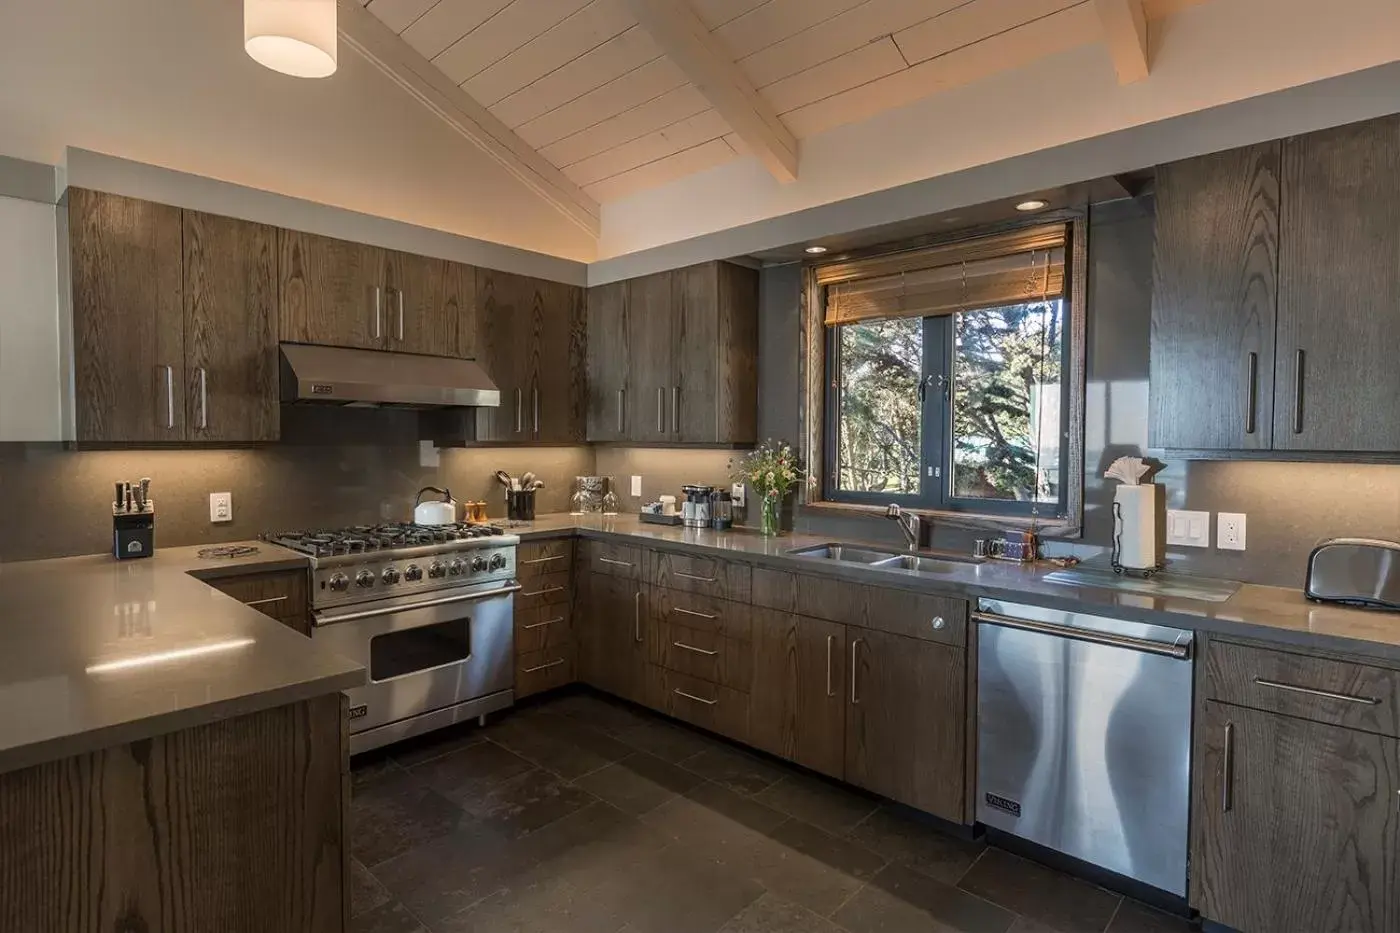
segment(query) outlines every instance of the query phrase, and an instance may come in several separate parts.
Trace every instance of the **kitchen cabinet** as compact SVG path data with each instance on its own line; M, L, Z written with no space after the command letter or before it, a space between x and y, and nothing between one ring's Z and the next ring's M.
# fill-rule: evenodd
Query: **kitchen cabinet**
M224 577L206 578L210 586L309 637L312 631L307 573L301 570L290 570L236 575Z
M962 822L964 814L965 736L965 651L927 641L865 629L847 628L849 675L845 735L845 777L846 781L954 822Z
M573 541L568 539L522 543L517 550L517 576L522 588L517 595L514 610L515 694L518 699L571 683L576 679L577 649L572 621L573 579Z
M460 328L464 318L470 320L475 282L474 268L460 264L292 230L280 231L280 334L282 341L457 357L462 351Z
M753 680L749 724L749 741L755 747L837 779L845 776L847 633L846 626L775 610L756 608L752 609Z
M625 577L586 572L581 582L577 629L582 642L581 669L583 680L591 685L625 699L644 704L649 703L645 592L643 584Z
M758 272L726 262L711 262L589 289L588 370L590 374L587 440L618 441L655 444L739 444L756 442Z
M1192 904L1208 919L1247 933L1379 933L1400 928L1400 821L1400 740L1209 700L1198 716L1198 777L1193 820Z

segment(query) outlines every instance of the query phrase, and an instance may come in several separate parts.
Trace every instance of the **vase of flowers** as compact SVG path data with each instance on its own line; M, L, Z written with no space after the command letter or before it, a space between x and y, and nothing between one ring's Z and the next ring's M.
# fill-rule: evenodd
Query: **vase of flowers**
M733 480L746 483L759 499L761 533L766 536L775 536L781 533L781 516L784 503L788 495L804 479L805 474L790 446L769 440L741 458L732 475Z

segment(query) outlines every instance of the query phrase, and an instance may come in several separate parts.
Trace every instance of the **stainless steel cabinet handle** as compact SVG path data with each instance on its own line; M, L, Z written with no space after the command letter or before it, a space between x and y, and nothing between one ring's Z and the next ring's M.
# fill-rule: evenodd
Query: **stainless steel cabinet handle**
M554 555L545 557L520 561L519 563L523 565L534 565L564 559L564 555Z
M523 670L522 673L532 673L558 666L566 663L566 659L558 659L539 665L530 667Z
M674 576L682 578L707 583L713 583L717 582L717 577L706 577L679 571L674 571Z
M501 597L518 591L522 588L517 584L510 584L479 592L418 601L408 604L335 614L317 613L314 618L314 624L318 627L397 613L406 612L437 606Z
M519 595L523 597L528 597L546 595L550 593L563 591L564 586L550 586L537 591L523 592Z
M1295 391L1293 403L1293 433L1300 435L1303 431L1303 414L1305 353L1303 349L1298 349L1295 354Z
M679 398L680 390L679 386L673 386L671 393L671 431L679 431Z
M258 599L245 602L244 605L251 607L270 604L287 601L290 596L285 595L281 596Z
M624 389L617 389L617 430L620 435L624 431Z
M613 565L631 568L633 565L632 563L604 557L598 557L599 562Z
M834 696L833 677L833 649L835 638L834 634L826 636L826 695L830 697Z
M174 412L173 383L173 366L165 365L165 383L167 399L167 428L173 430L175 426Z
M634 638L637 643L642 643L642 637L640 623L640 603L641 593L640 590L634 595Z
M530 630L544 627L564 621L564 617L563 616L535 623L527 624L522 627L526 630Z
M1338 693L1279 682L1255 677L1254 681L1255 685L1291 692L1304 694L1328 699L1373 706L1380 704L1380 699L1371 697Z
M374 339L382 339L382 295L380 286L374 286Z
M994 613L977 612L972 615L974 621L1083 641L1088 643L1104 645L1170 657L1179 660L1190 658L1191 644L1171 643L1094 631L1069 626L1010 617Z
M858 649L863 640L858 638L852 642L851 649L851 703L858 706L859 700L857 690L857 665Z
M710 700L688 693L677 688L673 690L674 694L693 701L701 703L708 706L712 706L717 704L717 700Z
M202 366L197 369L199 381L200 413L200 429L208 429L209 425L208 418L207 370Z
M1233 799L1233 723L1227 722L1224 727L1224 743L1222 769L1222 812L1228 812L1232 809Z
M404 294L402 289L396 289L397 309L397 340L401 342L404 340Z
M703 649L698 647L676 641L673 641L673 646L685 650L708 657L713 657L718 655L717 651Z
M672 611L678 613L714 621L718 616L679 607L673 607Z
M533 406L533 434L539 435L540 411L539 391L537 387L532 388Z
M522 404L523 395L521 388L515 388L515 433L521 433L523 429L523 419Z
M658 433L665 433L665 422L664 401L665 391L663 387L658 387L657 392L657 429Z
M1245 426L1246 434L1254 434L1256 430L1257 384L1258 356L1257 352L1250 352L1247 357L1247 404Z

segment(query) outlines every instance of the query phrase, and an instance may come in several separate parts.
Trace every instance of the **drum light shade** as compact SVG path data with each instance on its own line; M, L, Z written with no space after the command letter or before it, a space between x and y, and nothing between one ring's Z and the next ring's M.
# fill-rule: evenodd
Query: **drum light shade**
M298 77L318 78L333 75L337 66L337 15L336 0L244 0L245 50L257 62L275 71Z

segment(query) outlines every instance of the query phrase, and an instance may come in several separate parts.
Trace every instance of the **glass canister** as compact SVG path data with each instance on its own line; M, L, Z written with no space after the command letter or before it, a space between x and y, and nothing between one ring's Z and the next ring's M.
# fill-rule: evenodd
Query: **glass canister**
M730 530L733 525L733 505L731 493L724 491L719 491L712 496L711 521L712 528L716 530Z

